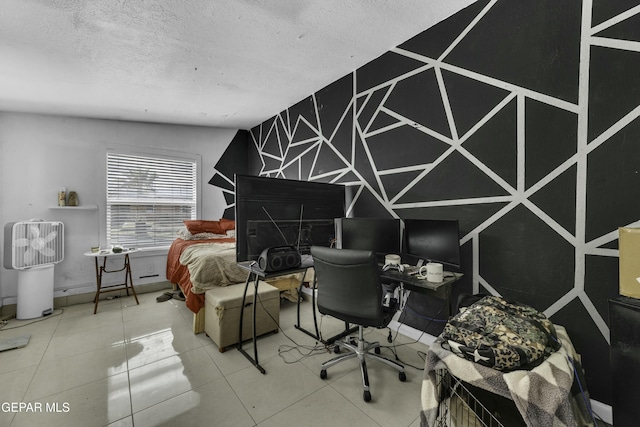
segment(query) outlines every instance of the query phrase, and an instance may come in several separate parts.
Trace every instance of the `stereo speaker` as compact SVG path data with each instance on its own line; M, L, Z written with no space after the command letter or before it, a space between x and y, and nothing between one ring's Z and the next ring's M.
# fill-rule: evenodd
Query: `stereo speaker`
M301 263L301 254L292 246L280 246L276 247L269 247L264 249L258 259L258 266L265 272L274 272L281 271L298 267Z

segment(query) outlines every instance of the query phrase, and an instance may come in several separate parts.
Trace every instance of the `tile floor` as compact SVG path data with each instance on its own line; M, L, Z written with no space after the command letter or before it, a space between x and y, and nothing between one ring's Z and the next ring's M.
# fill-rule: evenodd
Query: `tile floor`
M400 361L406 364L407 382L400 382L395 371L376 362L369 363L372 401L366 404L362 398L361 378L355 359L330 368L326 381L319 378L319 364L335 355L325 350L312 351L315 340L296 329L296 304L282 300L280 319L281 331L258 339L260 363L267 371L264 376L235 349L220 353L214 343L204 334L194 335L191 330L192 314L181 301L155 302L161 291L139 295L140 306L130 297L102 301L95 316L92 304L73 305L37 322L30 320L11 320L0 333L0 339L31 334L30 343L25 348L0 352L0 425L13 427L41 425L54 426L262 426L418 426L424 345L399 335L395 342ZM328 316L318 319L325 337L340 331L342 324ZM302 327L312 328L310 301L302 303ZM387 345L385 330L368 330L368 339ZM393 356L385 348L382 355Z

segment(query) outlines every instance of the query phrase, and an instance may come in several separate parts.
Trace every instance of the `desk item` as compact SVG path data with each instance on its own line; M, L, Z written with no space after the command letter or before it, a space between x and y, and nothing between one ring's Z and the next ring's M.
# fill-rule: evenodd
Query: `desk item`
M405 368L401 364L378 355L380 346L378 342L368 342L364 340L364 327L382 328L387 326L396 311L396 303L384 308L382 301L382 284L380 278L380 271L373 252L356 250L340 249L313 246L311 250L314 260L314 269L319 282L318 295L318 311L349 323L358 325L358 338L354 341L336 341L336 345L341 349L349 349L349 353L341 355L322 364L320 375L322 379L327 378L327 368L348 359L357 358L361 369L364 390L363 397L367 403L371 398L366 362L366 358L372 358L397 370L400 382L406 380Z
M395 270L399 271L400 273L404 272L404 268L403 265L399 264L384 264L386 265L382 266L382 271Z
M447 318L451 315L451 304L450 300L453 284L463 277L463 273L456 273L450 276L445 276L443 281L439 282L431 282L426 277L422 278L419 274L412 274L391 269L381 272L381 277L384 283L399 283L403 292L407 290L419 293L445 301L446 314Z
M128 297L130 288L138 306L139 302L133 284L129 254L137 252L139 250L130 248L119 253L115 253L110 250L102 250L96 253L92 252L85 252L84 256L93 257L95 262L97 291L94 300L94 313L96 315L100 294L110 292L125 290ZM114 273L124 271L125 277L123 283L104 286L102 284L103 273ZM114 270L108 270L106 267L107 258L124 256L124 263L122 268ZM98 257L102 257L102 265L99 265Z
M277 247L269 247L264 249L258 259L258 264L259 268L266 272L275 272L285 270L289 270L298 267L301 263L301 256L294 246L281 246Z
M421 278L426 278L428 281L436 283L442 282L444 278L443 269L443 264L430 262L425 265L427 266L420 267L420 274ZM423 268L426 271L423 274Z
M408 264L403 264L403 272L408 275L415 275L419 273L420 269L420 267L416 266L412 266Z
M385 265L400 265L400 263L401 259L399 255L395 254L389 254L385 256Z
M386 271L390 269L394 269L400 272L404 272L404 266L400 263L401 259L399 255L393 254L389 254L385 256L385 263L383 267L382 268L383 271Z

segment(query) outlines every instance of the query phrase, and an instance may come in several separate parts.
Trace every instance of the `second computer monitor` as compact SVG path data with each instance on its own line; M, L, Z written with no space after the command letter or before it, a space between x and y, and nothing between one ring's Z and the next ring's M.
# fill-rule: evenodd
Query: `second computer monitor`
M442 263L445 269L459 271L460 267L460 248L459 225L457 220L413 219L404 219L404 236L403 261L408 263L415 264L421 260L424 262L435 262Z
M338 247L345 249L351 249L366 250L374 252L379 263L384 263L385 255L390 254L400 254L402 245L401 232L401 223L399 219L365 218L341 218L336 220Z

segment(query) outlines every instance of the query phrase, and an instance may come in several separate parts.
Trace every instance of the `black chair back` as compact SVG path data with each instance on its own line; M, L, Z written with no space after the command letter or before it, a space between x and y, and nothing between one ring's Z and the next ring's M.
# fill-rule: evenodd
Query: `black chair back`
M374 253L369 251L330 248L315 246L311 248L318 289L317 302L320 313L332 316L350 323L366 326L380 327L384 325L385 318L382 305L382 288L379 269Z

